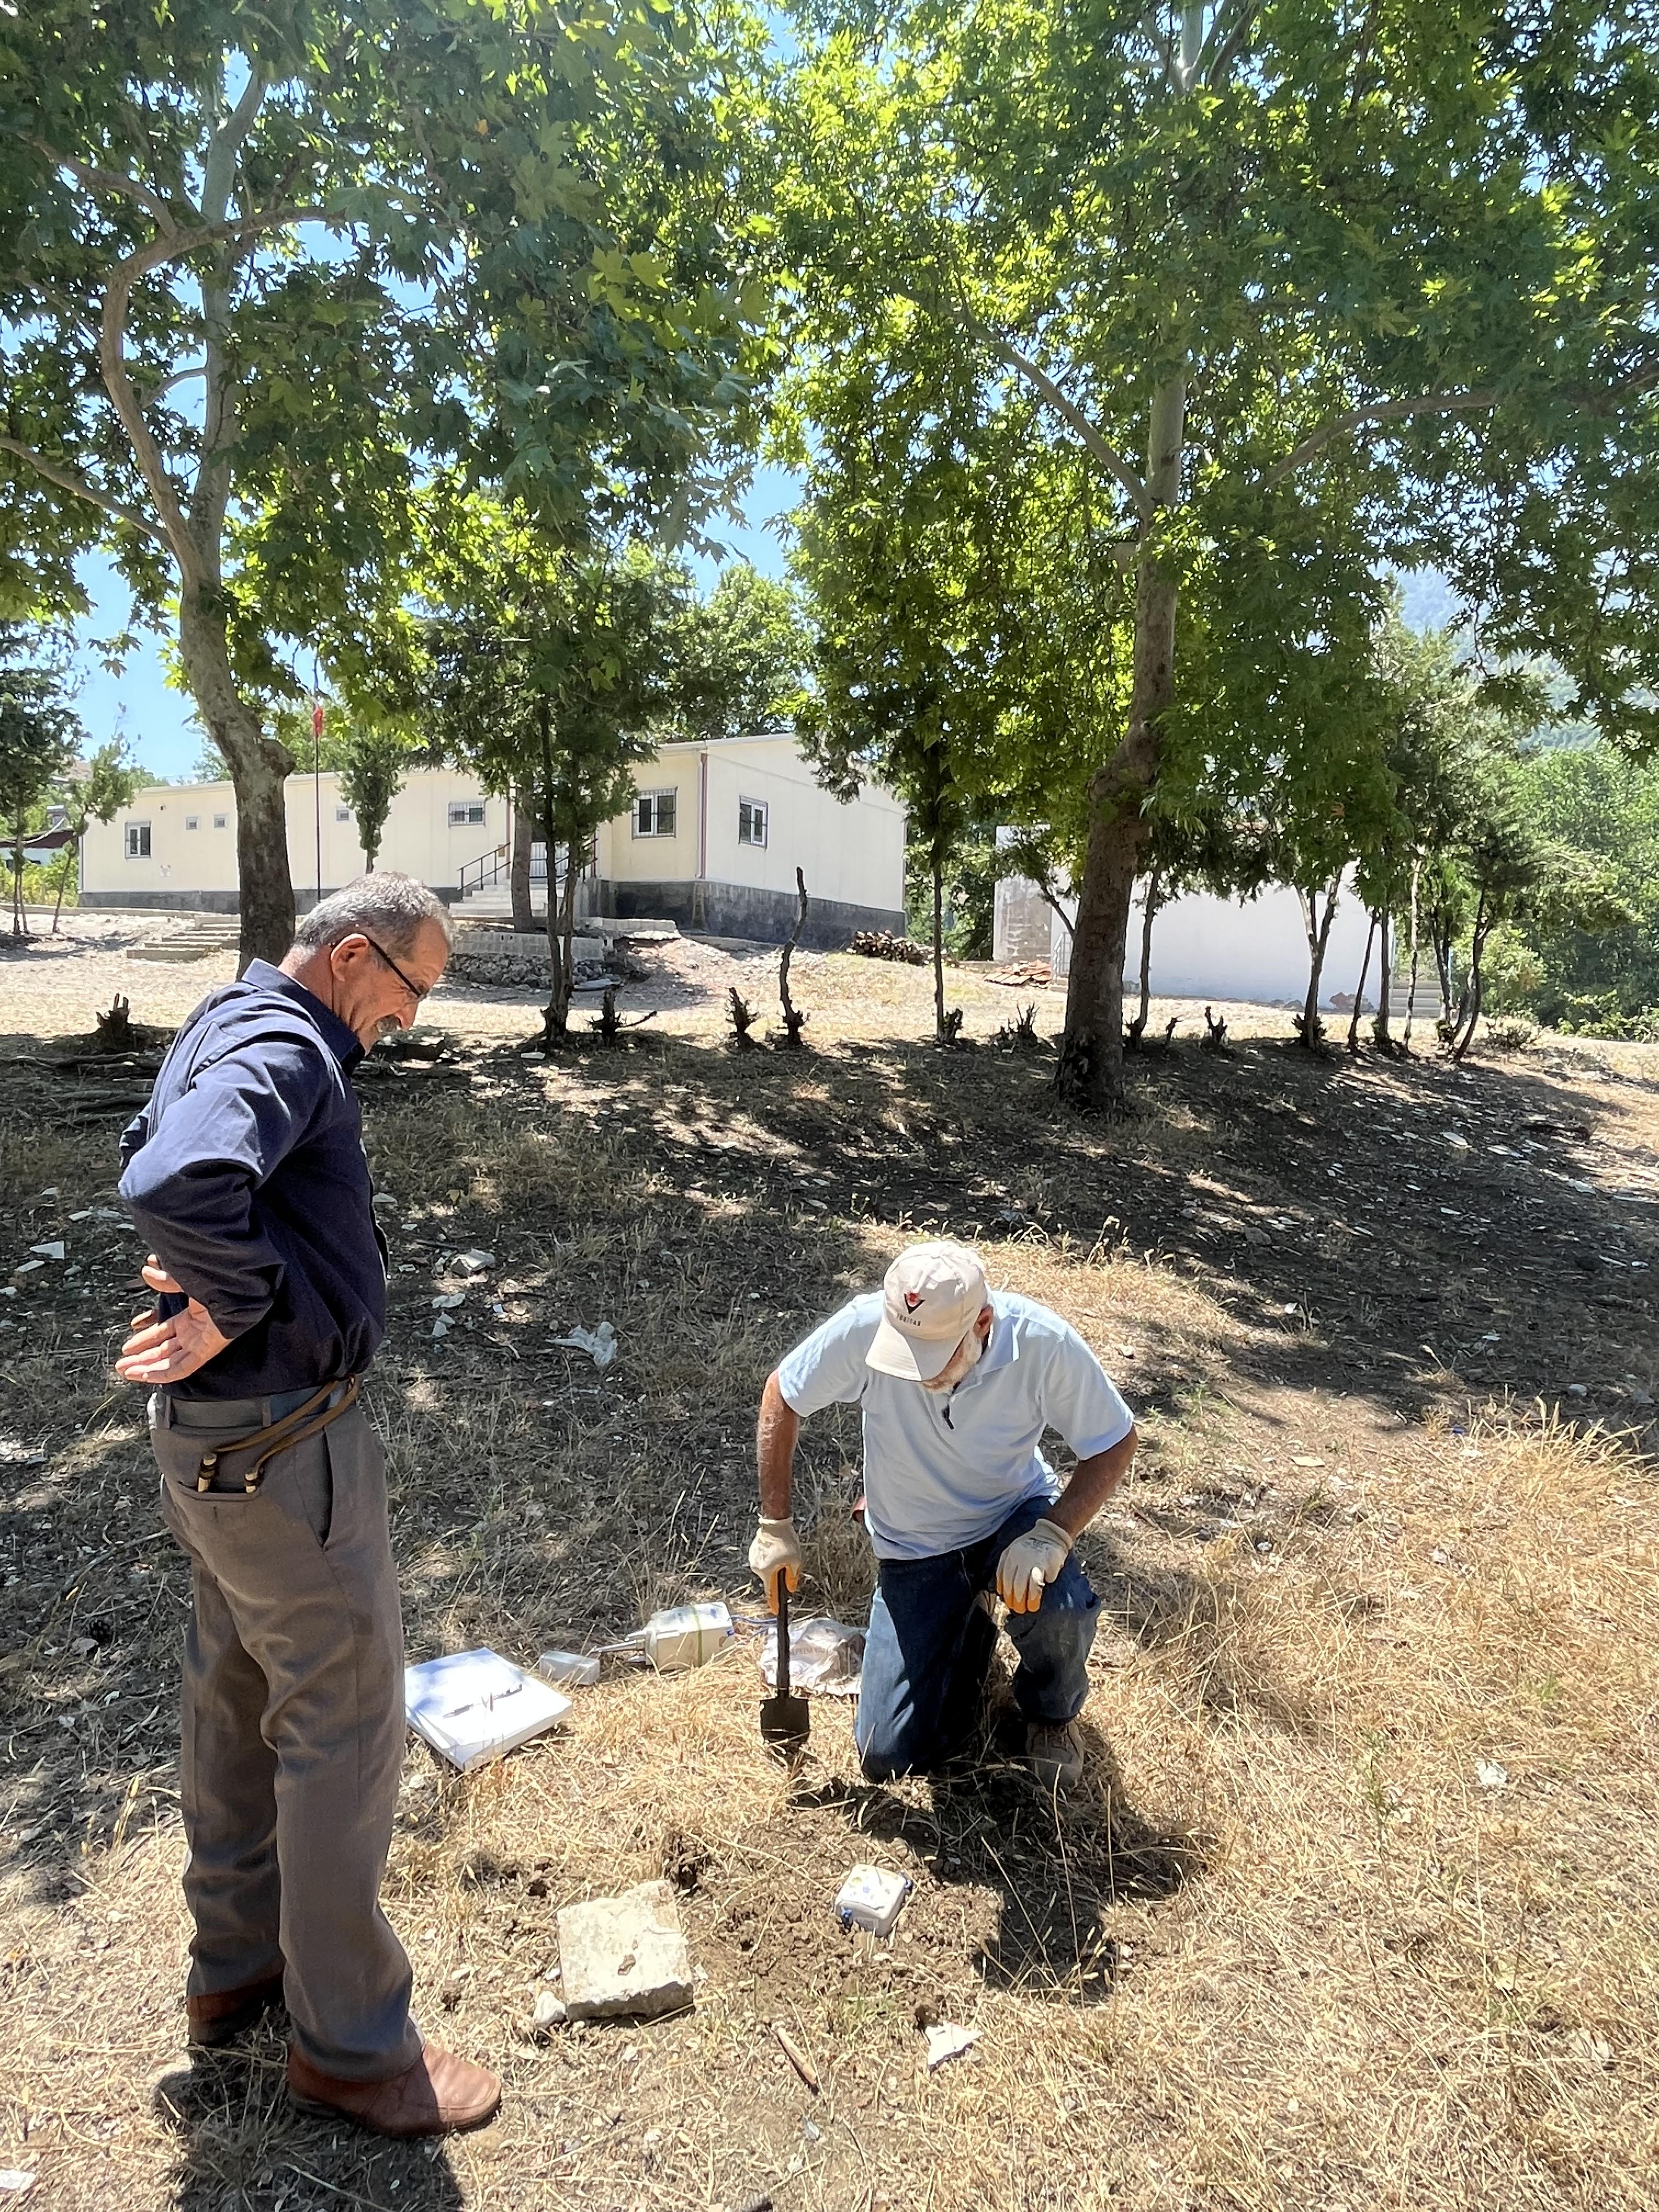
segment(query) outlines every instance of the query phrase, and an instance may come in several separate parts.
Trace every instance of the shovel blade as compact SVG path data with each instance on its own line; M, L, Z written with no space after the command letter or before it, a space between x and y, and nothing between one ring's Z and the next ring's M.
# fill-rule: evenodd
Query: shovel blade
M760 1731L763 1742L787 1747L804 1747L810 1737L810 1704L806 1696L783 1692L764 1700L760 1711Z

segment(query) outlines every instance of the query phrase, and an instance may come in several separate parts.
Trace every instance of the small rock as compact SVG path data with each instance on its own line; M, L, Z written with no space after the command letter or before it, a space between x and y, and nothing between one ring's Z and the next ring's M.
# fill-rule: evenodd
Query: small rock
M544 2033L567 2022L568 2008L563 2001L550 1990L544 1990L537 1994L531 2027L535 2033Z
M689 1952L680 1925L672 1885L660 1879L642 1883L621 1895L566 1907L558 1914L558 1936L566 2003L571 2021L620 2016L647 2018L684 2008L692 2002L692 1980Z
M1510 1778L1506 1769L1498 1762L1482 1759L1477 1762L1476 1778L1479 1786L1487 1790L1500 1790L1509 1786Z
M1583 1399L1588 1396L1587 1387L1580 1382L1567 1386L1566 1395L1577 1398Z
M29 1248L31 1252L43 1260L62 1262L66 1257L66 1246L63 1241L40 1243Z

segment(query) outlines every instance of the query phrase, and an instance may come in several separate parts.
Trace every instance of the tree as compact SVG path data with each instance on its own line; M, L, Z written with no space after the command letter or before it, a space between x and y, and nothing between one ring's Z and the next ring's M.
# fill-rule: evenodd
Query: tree
M466 559L443 577L448 608L434 615L424 631L432 726L446 747L474 767L492 792L514 794L536 821L546 845L550 989L543 1031L550 1047L568 1036L576 888L599 828L632 804L635 764L655 756L658 731L677 705L673 641L684 634L684 571L634 548L551 549L519 519L477 507Z
M950 1042L955 1030L944 1001L944 881L951 854L972 816L977 774L995 713L990 684L977 656L978 632L969 611L972 595L965 579L974 558L962 504L933 498L926 482L917 483L910 511L891 508L848 473L822 478L802 520L796 562L816 617L815 687L799 719L803 744L826 787L849 802L865 781L878 781L897 793L909 808L910 846L924 856L930 890L936 1042Z
M1109 507L1133 602L1127 708L1113 750L1093 769L1059 1085L1073 1100L1110 1108L1122 1103L1121 988L1129 907L1182 706L1182 611L1200 580L1316 516L1367 536L1373 562L1420 542L1474 471L1469 453L1524 424L1533 441L1522 472L1542 493L1568 441L1565 417L1593 405L1608 476L1639 442L1655 344L1646 318L1621 302L1646 295L1638 252L1641 167L1622 122L1604 154L1611 114L1652 114L1655 95L1640 27L1559 6L1522 27L1507 9L1378 15L1309 0L1265 9L1224 0L1165 19L1133 10L1080 21L1050 0L932 0L883 18L830 4L787 92L786 250L803 270L801 344L881 354L888 333L926 322L977 381L985 410L1034 399ZM1607 542L1583 502L1574 509L1588 544Z
M406 723L397 719L360 713L350 720L344 733L340 775L340 791L354 815L368 870L374 870L389 811L410 764L416 738Z
M61 656L30 660L31 638L20 624L0 624L0 812L12 844L14 938L29 935L23 904L24 848L32 814L67 774L84 733L66 699Z
M1518 803L1541 835L1594 865L1629 917L1595 933L1570 925L1547 930L1534 919L1513 934L1531 973L1527 988L1514 997L1551 1027L1604 1028L1614 1033L1659 1008L1659 777L1604 743L1587 743L1580 734L1528 750L1518 763L1516 778Z
M677 727L687 738L715 742L792 726L806 683L811 641L797 592L791 585L763 576L748 563L738 562L724 568L708 599L689 604L676 653L681 667Z
M1393 789L1393 805L1376 812L1357 854L1357 883L1381 940L1379 1006L1374 1032L1380 1048L1393 1050L1391 983L1401 923L1406 926L1412 978L1404 1042L1408 1048L1415 1013L1419 943L1425 928L1434 945L1442 982L1443 1018L1449 1018L1449 951L1468 921L1456 854L1468 830L1482 763L1514 749L1511 726L1482 696L1478 672L1468 663L1465 643L1449 629L1416 633L1401 622L1396 607L1379 623L1375 640L1383 766Z
M110 9L100 0L35 0L6 21L0 201L0 303L11 374L0 447L0 607L82 605L73 562L90 544L106 545L152 620L173 600L182 676L236 787L242 959L284 951L293 923L283 788L291 757L263 726L265 704L302 689L283 664L285 646L319 648L337 685L358 696L384 611L404 596L428 479L447 466L513 488L556 532L582 528L590 507L685 526L716 497L705 468L712 443L749 405L742 330L761 303L735 284L744 218L732 199L704 33L651 0L609 0L575 14L538 0L209 0ZM740 55L754 36L744 18L723 13L708 33Z
M52 934L58 933L62 907L70 876L76 863L79 844L92 820L108 824L118 812L130 805L140 784L141 773L127 757L123 742L115 738L97 748L86 761L76 763L61 780L58 787L66 825L76 842L66 846L60 862Z

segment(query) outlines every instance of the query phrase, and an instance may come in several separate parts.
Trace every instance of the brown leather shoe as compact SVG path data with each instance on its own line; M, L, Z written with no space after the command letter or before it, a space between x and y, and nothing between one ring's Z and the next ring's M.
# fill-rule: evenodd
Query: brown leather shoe
M189 2040L195 2045L208 2047L222 2046L258 2021L264 2012L283 2002L283 1979L280 1972L255 1984L225 1991L186 1996Z
M390 2079L364 2083L323 2075L290 2045L288 2061L288 2084L291 2100L303 2110L349 2119L374 2132L393 2138L410 2138L463 2130L479 2126L493 2117L501 2102L501 2083L492 2072L428 2042L413 2065Z

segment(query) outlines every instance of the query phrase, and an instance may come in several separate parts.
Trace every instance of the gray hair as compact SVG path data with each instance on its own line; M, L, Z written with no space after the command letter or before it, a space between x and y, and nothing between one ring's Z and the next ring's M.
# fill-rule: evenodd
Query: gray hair
M453 929L443 902L426 886L404 873L378 872L363 875L313 905L295 924L295 943L305 951L332 945L344 937L361 933L378 942L393 956L410 954L422 924L434 923L441 932L447 946L453 946Z

